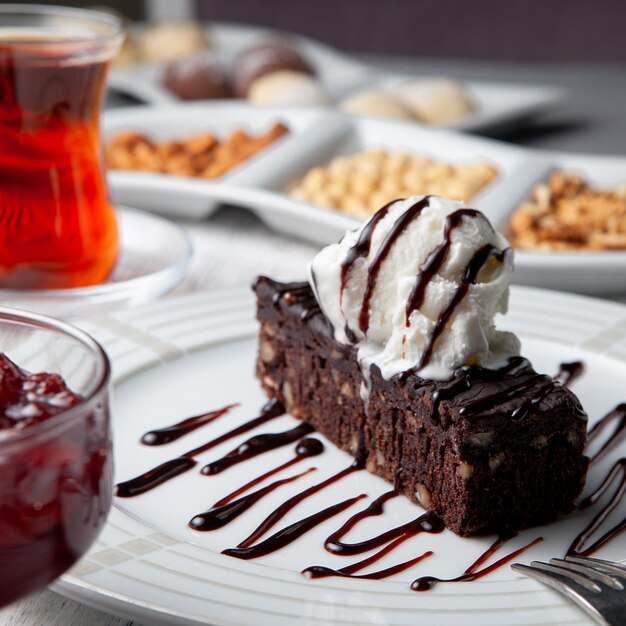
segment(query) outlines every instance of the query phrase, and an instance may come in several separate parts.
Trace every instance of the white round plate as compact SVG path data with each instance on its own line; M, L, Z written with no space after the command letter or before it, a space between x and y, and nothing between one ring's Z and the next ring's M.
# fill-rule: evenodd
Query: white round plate
M146 212L119 207L117 213L120 241L120 255L116 267L107 281L96 286L50 290L16 290L0 289L0 302L4 305L64 317L72 317L94 314L103 309L141 303L156 298L174 287L181 279L191 259L192 249L190 241L184 230L174 223Z
M391 579L376 581L331 578L312 581L298 573L306 566L320 564L339 567L360 559L329 555L322 547L324 538L370 499L358 503L282 550L254 561L241 561L220 554L221 549L238 544L273 508L290 496L347 466L352 458L328 444L323 454L279 475L285 478L313 465L319 470L273 492L228 526L214 532L200 533L188 529L188 520L228 492L293 456L291 444L212 477L201 476L199 466L224 455L252 434L283 431L299 423L288 414L199 456L198 467L136 498L116 500L104 532L89 554L53 588L90 605L151 624L359 625L363 624L485 626L567 624L571 626L590 623L583 613L551 591L505 567L477 582L440 585L428 593L411 592L408 583L420 575L457 576L490 544L494 537L462 539L449 532L414 537L373 567L379 569L433 549L435 555ZM253 375L256 350L254 303L251 293L236 290L186 296L84 322L82 326L103 342L113 361L116 398L114 421L117 481L128 479L219 435L256 415L265 399ZM555 372L560 362L583 359L587 371L572 385L594 422L626 397L626 307L576 296L517 287L512 290L511 311L502 325L520 334L524 352L540 371ZM517 559L523 562L561 555L594 512L579 512L549 526L527 530L500 550L499 557L541 535L545 540ZM389 489L389 484L365 472L356 472L294 508L277 528L361 492L373 498ZM138 443L141 433L235 401L241 404L229 415L171 444L151 449ZM389 502L381 518L370 518L352 530L347 540L361 540L417 516L422 510L402 497ZM626 562L626 534L597 554ZM624 444L590 472L589 485L595 486L617 455L626 451Z

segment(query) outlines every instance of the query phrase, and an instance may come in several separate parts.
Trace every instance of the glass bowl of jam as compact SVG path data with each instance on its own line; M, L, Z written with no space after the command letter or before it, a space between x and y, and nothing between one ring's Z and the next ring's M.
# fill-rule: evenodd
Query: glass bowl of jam
M104 525L111 503L113 477L109 411L110 364L104 351L96 341L84 332L66 323L48 317L0 307L0 581L0 607L47 585L69 568L87 551Z

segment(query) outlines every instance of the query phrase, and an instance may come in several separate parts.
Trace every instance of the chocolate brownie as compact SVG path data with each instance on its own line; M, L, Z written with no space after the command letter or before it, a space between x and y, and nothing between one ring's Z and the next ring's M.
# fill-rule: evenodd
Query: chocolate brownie
M475 366L458 369L449 381L426 380L411 372L384 379L375 364L363 377L355 347L335 342L332 326L320 310L308 283L279 283L261 276L253 286L258 299L258 318L261 323L257 375L269 397L281 400L293 416L309 423L341 449L363 459L366 469L394 483L399 492L440 516L448 528L463 536L543 524L571 511L583 485L589 460L584 455L587 417L575 395L555 379L535 372L527 360L514 356L503 369L489 370Z

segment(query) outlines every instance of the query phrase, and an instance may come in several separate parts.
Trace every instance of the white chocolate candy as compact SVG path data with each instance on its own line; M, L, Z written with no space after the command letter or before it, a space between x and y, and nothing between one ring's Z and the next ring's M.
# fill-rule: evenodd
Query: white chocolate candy
M308 74L287 70L280 70L262 76L253 81L248 92L248 100L254 104L267 105L298 106L318 106L328 104L328 96L324 89L319 82Z

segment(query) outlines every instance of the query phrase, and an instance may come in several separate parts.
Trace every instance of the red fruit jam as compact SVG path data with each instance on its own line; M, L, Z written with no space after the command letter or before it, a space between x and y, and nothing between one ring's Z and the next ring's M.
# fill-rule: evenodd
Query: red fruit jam
M31 374L21 369L4 355L0 355L0 607L50 583L80 558L91 545L103 525L111 502L112 470L108 424L108 406L85 406L84 414L80 413L81 398L70 390L59 375L44 373ZM46 429L35 427L74 406L78 414L72 418L53 420Z

